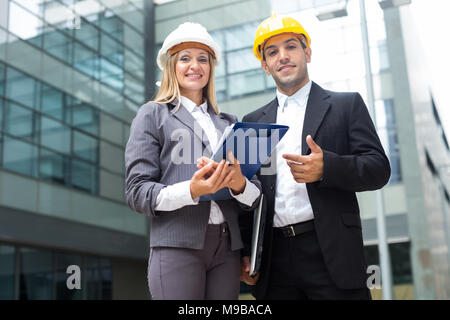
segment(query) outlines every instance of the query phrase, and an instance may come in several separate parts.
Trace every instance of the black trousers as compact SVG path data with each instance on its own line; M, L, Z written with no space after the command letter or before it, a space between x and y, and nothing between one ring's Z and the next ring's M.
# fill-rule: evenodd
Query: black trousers
M325 264L315 230L292 237L288 238L274 235L272 253L272 262L269 283L265 299L272 300L371 300L371 295L369 289L365 288L348 290L338 288L331 279Z

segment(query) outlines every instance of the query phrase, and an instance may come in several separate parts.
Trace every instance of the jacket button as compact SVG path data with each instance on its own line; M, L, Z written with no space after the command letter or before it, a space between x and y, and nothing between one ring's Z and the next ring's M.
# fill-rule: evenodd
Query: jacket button
M274 190L274 186L273 183L270 187L270 190L273 191Z

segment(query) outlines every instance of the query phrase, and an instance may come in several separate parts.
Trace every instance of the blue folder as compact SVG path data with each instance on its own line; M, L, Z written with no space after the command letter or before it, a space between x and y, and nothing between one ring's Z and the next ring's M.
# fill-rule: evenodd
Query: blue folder
M268 159L278 143L288 131L289 127L284 125L262 123L244 122L236 122L235 124L225 129L223 135L218 144L218 149L213 152L213 156L210 158L219 163L223 159L229 160L227 154L231 150L235 158L237 158L240 164L242 174L250 180L256 173L259 169ZM213 194L204 195L200 197L200 201L219 200L233 199L228 188L224 188Z

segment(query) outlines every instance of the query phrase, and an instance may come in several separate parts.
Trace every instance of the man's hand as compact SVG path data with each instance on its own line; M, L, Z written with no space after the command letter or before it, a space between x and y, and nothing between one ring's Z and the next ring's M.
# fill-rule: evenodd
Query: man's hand
M321 148L316 144L310 135L307 135L306 141L311 150L311 154L306 156L291 154L283 154L283 158L287 159L287 163L291 170L294 180L299 183L309 183L319 181L323 176L323 152Z
M253 277L252 278L249 274L250 270L250 258L249 256L245 256L241 258L241 271L240 280L247 284L248 285L255 285L259 277L259 273L258 273Z

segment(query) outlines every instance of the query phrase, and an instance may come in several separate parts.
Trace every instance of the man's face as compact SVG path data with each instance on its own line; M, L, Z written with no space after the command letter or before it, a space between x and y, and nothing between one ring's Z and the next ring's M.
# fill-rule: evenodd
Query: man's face
M311 49L308 47L304 49L303 48L298 37L292 34L287 33L271 37L264 46L264 52L265 60L261 61L262 67L268 75L272 75L278 87L281 91L296 88L300 88L308 82L309 78L307 69L307 65L311 60Z

